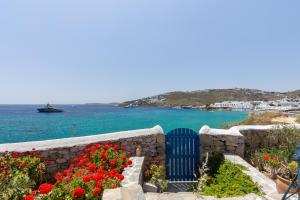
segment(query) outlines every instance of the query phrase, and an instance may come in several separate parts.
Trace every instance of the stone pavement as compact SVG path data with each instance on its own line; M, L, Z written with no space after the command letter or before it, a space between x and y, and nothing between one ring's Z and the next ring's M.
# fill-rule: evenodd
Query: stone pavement
M188 192L180 192L178 193L160 193L162 194L154 193L147 193L145 194L146 198L146 200L266 200L266 198L262 197L260 197L254 194L250 194L246 196L242 197L226 198L207 197L200 196L196 194Z

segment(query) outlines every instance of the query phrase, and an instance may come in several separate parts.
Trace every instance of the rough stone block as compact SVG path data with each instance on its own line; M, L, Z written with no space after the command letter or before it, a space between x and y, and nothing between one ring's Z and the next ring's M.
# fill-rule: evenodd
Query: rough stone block
M143 186L143 191L146 192L150 192L157 193L158 191L157 185L156 187L154 184L148 183L144 183Z
M142 188L141 185L136 184L134 185L133 185L126 187L121 188L122 199L125 200L146 200L146 198Z
M60 159L56 159L56 163L60 164L65 163L68 161L64 158L58 158Z
M121 188L118 188L114 189L106 189L104 190L102 199L105 200L123 200L121 190Z
M157 143L164 144L165 144L165 135L163 134L158 134L157 137Z

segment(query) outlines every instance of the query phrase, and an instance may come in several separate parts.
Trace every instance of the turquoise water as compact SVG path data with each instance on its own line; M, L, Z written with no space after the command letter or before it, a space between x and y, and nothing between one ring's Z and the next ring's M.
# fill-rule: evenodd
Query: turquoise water
M38 105L0 105L0 143L7 143L62 138L68 137L89 135L145 128L149 128L157 125L161 125L165 133L175 128L191 128L198 132L201 127L206 124L212 127L217 128L223 125L239 121L246 118L248 114L247 112L239 112L217 111L212 112L195 110L181 110L162 108L136 108L128 109L116 107L108 105L78 105L74 106L68 105L59 105L55 107L65 109L66 113L53 113L49 114L41 113L37 113L36 108L42 107Z

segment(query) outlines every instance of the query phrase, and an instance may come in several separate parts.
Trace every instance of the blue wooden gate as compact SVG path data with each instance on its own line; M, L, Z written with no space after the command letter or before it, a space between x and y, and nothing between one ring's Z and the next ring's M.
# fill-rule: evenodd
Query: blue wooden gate
M191 181L195 180L194 174L198 169L200 162L200 148L199 135L194 131L190 129L184 128L179 128L171 131L166 135L166 166L167 178L171 181Z

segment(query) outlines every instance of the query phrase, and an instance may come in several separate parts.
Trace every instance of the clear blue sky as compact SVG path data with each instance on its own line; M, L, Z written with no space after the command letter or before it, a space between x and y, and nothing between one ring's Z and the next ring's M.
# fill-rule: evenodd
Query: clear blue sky
M177 90L194 90L210 88L224 88L241 87L280 91L300 89L300 0L285 1L279 0L153 0L96 0L92 1L62 0L8 0L0 2L0 103L74 103L97 102L117 102Z

